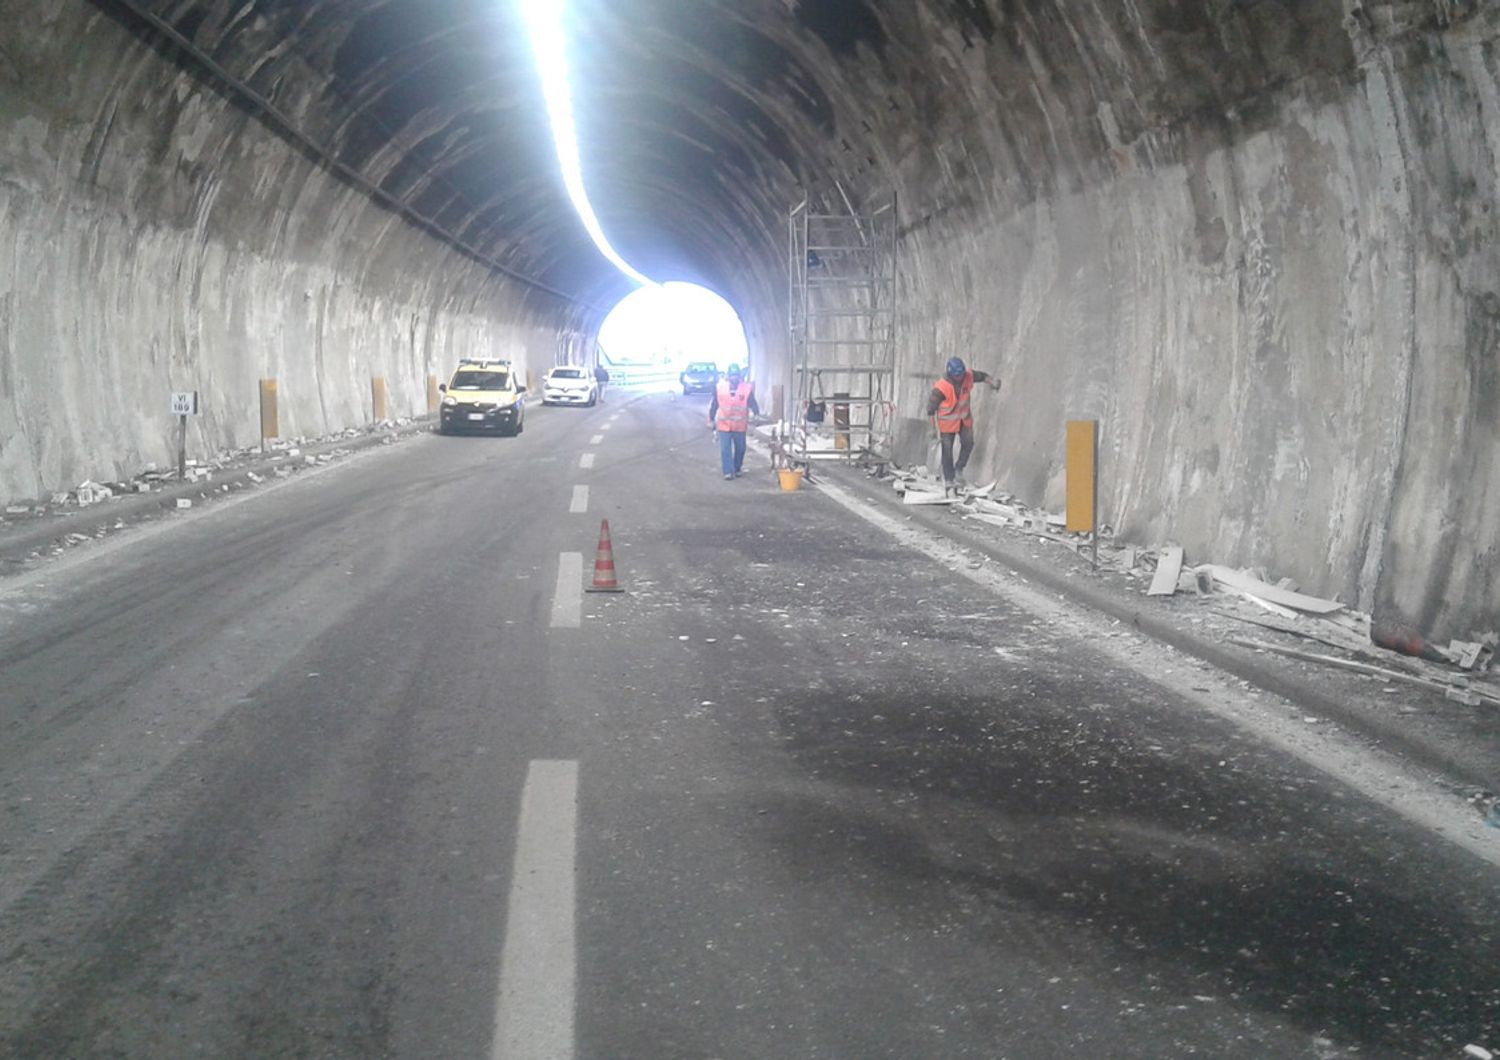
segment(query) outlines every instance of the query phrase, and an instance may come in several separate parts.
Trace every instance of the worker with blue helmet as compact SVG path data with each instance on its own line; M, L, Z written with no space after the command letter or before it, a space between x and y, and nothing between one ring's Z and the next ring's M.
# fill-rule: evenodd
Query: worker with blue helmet
M973 449L973 420L971 408L971 392L975 383L986 383L994 390L999 391L1000 382L986 372L969 369L960 357L948 359L943 378L937 381L928 396L926 415L935 422L941 445L941 460L946 495L955 495L964 484L962 474ZM959 444L958 458L954 460L954 444L956 438Z

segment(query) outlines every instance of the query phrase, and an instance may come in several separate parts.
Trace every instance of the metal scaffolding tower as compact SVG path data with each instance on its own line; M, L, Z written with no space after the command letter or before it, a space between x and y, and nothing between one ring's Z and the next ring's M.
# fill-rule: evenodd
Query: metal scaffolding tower
M895 197L869 215L857 215L839 187L847 212L839 214L814 213L806 199L789 214L789 338L795 377L795 405L790 411L791 432L781 448L790 460L808 467L813 460L889 460L895 421L895 348L897 233Z

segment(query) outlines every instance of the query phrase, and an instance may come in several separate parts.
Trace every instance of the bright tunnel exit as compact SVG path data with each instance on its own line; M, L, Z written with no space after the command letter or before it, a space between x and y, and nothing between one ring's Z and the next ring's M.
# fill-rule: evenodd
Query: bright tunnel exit
M711 362L721 371L732 363L747 367L748 347L743 324L732 306L718 294L694 283L674 282L639 288L622 299L604 320L599 335L601 362L613 372L618 371L629 378L660 383L663 390L677 387L679 373L690 363Z

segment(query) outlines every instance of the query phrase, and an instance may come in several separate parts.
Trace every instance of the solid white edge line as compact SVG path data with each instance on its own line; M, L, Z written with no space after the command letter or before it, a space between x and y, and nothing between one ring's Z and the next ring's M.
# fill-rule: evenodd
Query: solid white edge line
M581 624L583 555L576 552L560 553L557 581L555 589L551 621L552 628L578 628Z
M580 458L579 467L585 469L592 468L594 463L595 454L591 452L585 452Z
M570 513L582 513L588 510L589 486L582 484L574 485L569 509Z
M570 1060L574 1056L576 973L576 875L578 762L570 760L532 760L529 765L522 794L502 952L491 1057L496 1060Z
M1500 831L1487 827L1462 798L1439 790L1431 778L1378 750L1354 747L1273 710L1270 704L1240 693L1234 679L1211 667L1213 677L1191 664L1199 661L1161 643L1160 648L1185 660L1169 674L1142 668L1129 651L1133 638L1102 635L1109 619L1021 583L991 563L972 570L970 550L936 532L906 524L822 478L815 487L843 507L908 546L979 585L1037 613L1059 615L1077 625L1091 646L1117 663L1176 693L1205 711L1234 724L1414 824L1436 834L1492 866L1500 868ZM1206 695L1193 688L1208 683L1220 685L1216 691ZM1267 694L1274 703L1287 702Z

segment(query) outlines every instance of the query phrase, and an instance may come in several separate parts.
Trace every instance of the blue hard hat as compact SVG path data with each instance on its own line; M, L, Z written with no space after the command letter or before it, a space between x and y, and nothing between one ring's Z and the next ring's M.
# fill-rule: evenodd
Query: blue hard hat
M946 375L950 377L957 378L962 377L967 370L962 358L954 357L948 360L946 367Z

